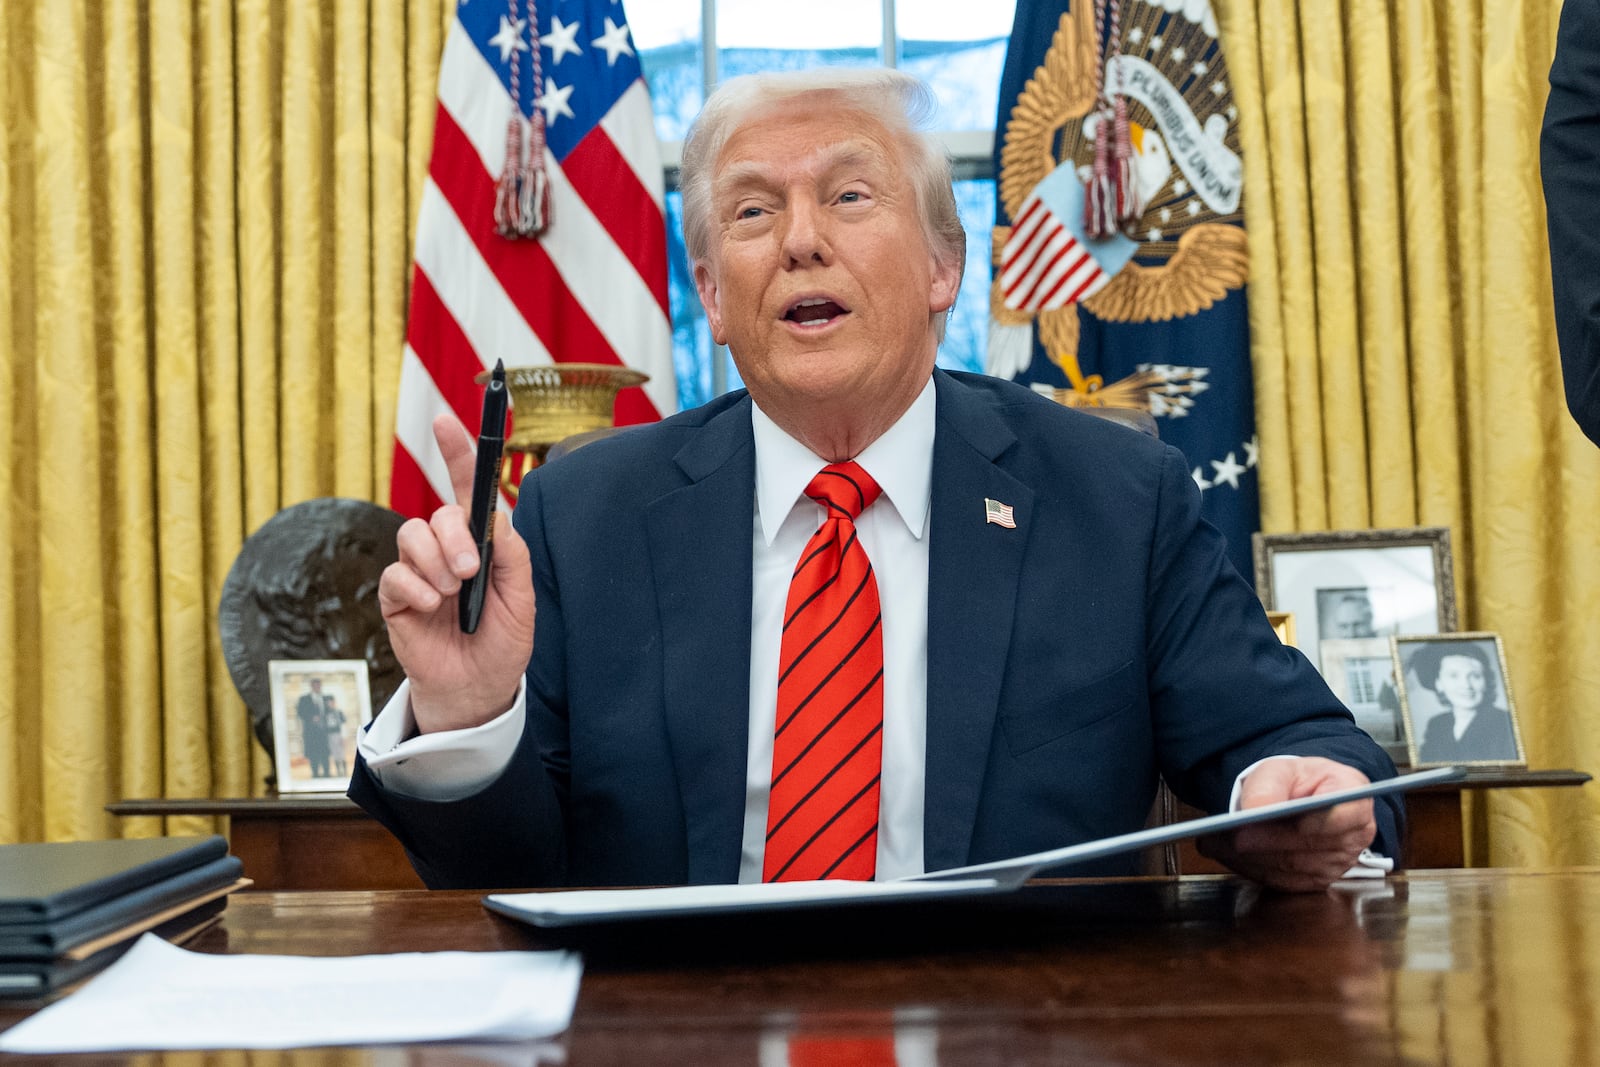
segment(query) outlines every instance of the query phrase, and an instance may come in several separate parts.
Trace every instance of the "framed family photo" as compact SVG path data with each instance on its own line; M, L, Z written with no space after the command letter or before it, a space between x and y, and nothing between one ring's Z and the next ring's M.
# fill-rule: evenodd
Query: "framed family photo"
M1254 534L1253 548L1258 596L1267 610L1292 613L1296 620L1296 644L1338 690L1324 663L1325 654L1346 664L1364 653L1346 646L1326 646L1331 642L1447 632L1457 627L1452 557L1447 527L1415 527L1411 528L1266 535Z
M268 663L273 724L277 787L280 792L343 792L348 785L359 732L372 716L366 661L362 660L273 660Z
M1502 641L1497 634L1480 632L1391 637L1393 669L1401 680L1400 695L1402 713L1407 730L1411 765L1419 768L1450 765L1519 767L1527 765L1510 687Z

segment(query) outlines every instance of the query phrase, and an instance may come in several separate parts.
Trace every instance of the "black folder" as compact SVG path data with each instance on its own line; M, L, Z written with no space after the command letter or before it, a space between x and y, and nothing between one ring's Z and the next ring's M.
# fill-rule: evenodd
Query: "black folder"
M235 883L240 878L242 863L238 858L225 855L201 866L181 872L55 919L0 925L0 961L48 960L107 933Z
M223 836L206 836L0 845L0 937L16 924L36 924L66 917L227 856L227 844Z
M0 960L0 1000L20 998L29 999L47 996L97 972L113 962L129 949L137 939L136 935L120 939L82 956L66 955L40 960ZM228 899L223 895L203 902L151 928L150 932L177 944L219 921Z

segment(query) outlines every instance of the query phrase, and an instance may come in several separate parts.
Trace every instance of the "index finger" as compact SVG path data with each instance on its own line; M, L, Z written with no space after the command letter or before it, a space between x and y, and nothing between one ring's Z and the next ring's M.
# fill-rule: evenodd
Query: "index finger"
M476 443L459 419L454 414L446 412L437 416L433 423L434 435L447 468L458 505L470 509L476 462Z

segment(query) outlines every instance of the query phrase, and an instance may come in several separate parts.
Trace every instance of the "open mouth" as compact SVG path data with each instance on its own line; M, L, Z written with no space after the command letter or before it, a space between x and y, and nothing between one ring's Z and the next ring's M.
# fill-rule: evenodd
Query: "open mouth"
M848 313L848 310L835 301L824 297L802 299L794 303L783 315L784 320L803 326L822 326Z

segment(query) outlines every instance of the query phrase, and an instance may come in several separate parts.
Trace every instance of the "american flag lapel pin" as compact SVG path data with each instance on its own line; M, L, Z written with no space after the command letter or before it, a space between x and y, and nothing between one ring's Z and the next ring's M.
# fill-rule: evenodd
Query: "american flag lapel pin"
M1012 506L990 498L985 498L984 505L986 522L1010 529L1016 529L1016 524Z

